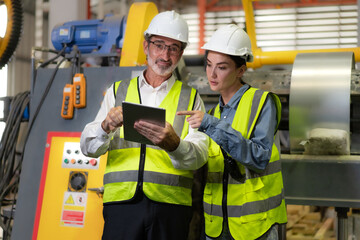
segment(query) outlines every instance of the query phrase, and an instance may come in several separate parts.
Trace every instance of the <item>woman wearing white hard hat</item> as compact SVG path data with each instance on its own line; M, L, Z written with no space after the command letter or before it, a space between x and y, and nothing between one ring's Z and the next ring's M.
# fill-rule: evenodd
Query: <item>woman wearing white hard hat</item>
M240 28L234 24L230 24L218 29L211 38L202 48L206 50L206 71L209 83L212 90L220 93L219 104L207 113L196 111L188 111L178 112L179 115L191 115L187 120L191 126L207 134L210 138L207 179L203 197L204 205L205 231L207 239L245 240L254 239L279 239L278 226L287 222L281 168L279 159L280 150L275 144L275 135L281 118L281 105L279 99L276 95L252 87L241 80L246 70L246 63L253 60L249 36Z

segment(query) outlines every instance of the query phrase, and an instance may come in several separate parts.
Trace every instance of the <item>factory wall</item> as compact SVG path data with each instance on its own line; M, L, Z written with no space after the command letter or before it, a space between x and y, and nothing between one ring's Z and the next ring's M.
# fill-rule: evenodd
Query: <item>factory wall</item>
M264 51L269 51L303 49L309 49L353 47L357 46L359 37L358 30L359 21L358 6L354 5L345 5L341 6L335 6L298 8L276 9L254 10L258 48L259 46ZM34 45L35 31L35 17L33 13L25 12L24 16L23 35L15 54L8 66L8 95L13 96L18 93L30 89L31 85L31 49ZM244 11L232 11L230 12L210 12L206 13L206 18L205 35L207 40L216 29L220 26L227 23L234 22L245 28ZM198 54L198 15L193 8L194 13L183 13L189 25L190 35L190 45L183 54L188 55ZM50 10L48 14L44 14L43 33L43 42L50 44L49 38L51 27L56 21L60 21L59 15L63 15L64 19L75 20L72 12L72 18L67 18L64 14L68 12L50 6ZM79 19L84 19L83 14L79 14ZM83 6L80 0L78 5Z

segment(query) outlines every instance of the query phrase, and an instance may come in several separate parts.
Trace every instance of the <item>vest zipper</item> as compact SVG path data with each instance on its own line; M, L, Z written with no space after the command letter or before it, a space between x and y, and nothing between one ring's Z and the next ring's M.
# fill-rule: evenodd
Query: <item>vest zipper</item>
M143 189L144 170L146 151L146 146L145 144L141 144L140 149L140 156L139 171L138 180L137 191L142 191ZM137 88L138 92L139 102L141 105L142 101L139 86L139 77L137 77Z
M143 186L144 172L145 159L146 153L146 146L145 144L141 144L140 151L140 161L139 166L138 181L137 190L141 191Z
M223 230L226 223L227 224L228 219L227 208L227 204L228 186L228 178L229 174L228 170L226 166L228 165L224 164L223 182L223 197L222 202L223 220Z

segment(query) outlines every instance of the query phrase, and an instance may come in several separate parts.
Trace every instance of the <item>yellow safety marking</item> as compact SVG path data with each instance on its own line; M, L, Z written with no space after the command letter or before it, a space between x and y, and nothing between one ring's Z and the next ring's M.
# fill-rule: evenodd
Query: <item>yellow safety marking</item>
M144 65L146 62L146 58L145 54L143 50L144 32L147 28L153 18L158 12L157 8L155 4L151 2L136 2L131 5L127 19L127 24L125 32L123 47L122 49L120 62L119 66L135 66Z
M64 205L63 209L66 210L82 211L84 211L85 207L83 206L78 206Z
M65 204L74 205L75 203L73 198L71 194L70 194L68 198L65 203Z

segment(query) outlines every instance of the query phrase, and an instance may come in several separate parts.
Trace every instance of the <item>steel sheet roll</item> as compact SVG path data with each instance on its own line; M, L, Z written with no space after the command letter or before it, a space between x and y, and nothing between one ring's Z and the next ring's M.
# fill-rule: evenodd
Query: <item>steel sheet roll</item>
M305 151L304 143L308 143L314 129L320 129L332 131L333 130L342 131L349 135L350 127L350 101L351 73L354 68L354 56L353 52L337 52L333 53L302 53L297 55L294 63L291 77L291 81L289 105L289 121L290 149L291 153L300 153Z

